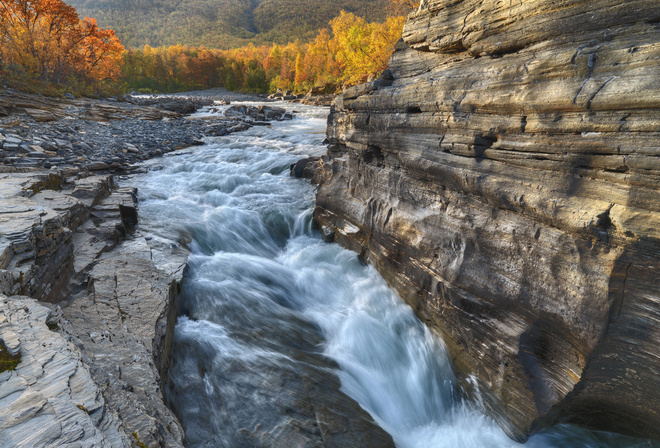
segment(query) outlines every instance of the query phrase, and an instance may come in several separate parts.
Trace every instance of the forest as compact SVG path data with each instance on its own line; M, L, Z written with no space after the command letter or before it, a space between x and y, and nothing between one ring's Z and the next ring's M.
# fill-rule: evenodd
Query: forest
M392 17L381 23L369 23L351 13L341 12L339 16L331 21L331 31L322 29L314 40L306 44L296 43L255 46L251 44L238 49L226 50L213 50L181 46L154 48L147 46L140 50L129 50L124 54L123 67L123 77L130 89L145 93L223 87L228 89L262 93L272 92L278 89L302 93L314 88L327 92L333 92L344 86L363 82L383 71L387 66L394 44L401 34L404 18L400 16Z
M94 19L80 18L76 10L61 0L0 0L0 76L4 84L49 94L68 92L87 95L107 95L136 90L143 93L170 92L217 87L240 91L260 93L274 92L278 89L303 93L313 89L319 92L333 93L376 76L386 68L396 42L399 38L405 20L403 14L415 5L413 0L388 0L388 17L381 22L371 22L356 14L342 10L324 27L318 28L314 37L305 43L299 40L283 44L274 43L258 45L252 43L233 49L214 49L201 46L179 45L156 47L147 45L139 49L126 49L113 31L100 28Z
M312 39L321 28L329 28L328 23L343 10L364 18L369 22L386 20L389 0L165 0L66 0L83 15L96 18L101 26L113 29L126 47L141 48L145 45L155 47L181 44L221 49L237 48L251 43L258 45L275 43L284 44L298 40L306 42Z

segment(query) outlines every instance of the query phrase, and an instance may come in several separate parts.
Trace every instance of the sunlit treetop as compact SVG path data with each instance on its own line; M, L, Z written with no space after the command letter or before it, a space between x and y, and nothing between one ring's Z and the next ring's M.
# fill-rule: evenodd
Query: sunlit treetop
M73 76L94 80L116 79L119 75L121 58L124 48L113 31L99 28L95 20L90 18L80 19L75 9L60 0L0 0L0 69L8 67L17 68L47 84L52 83L60 83Z

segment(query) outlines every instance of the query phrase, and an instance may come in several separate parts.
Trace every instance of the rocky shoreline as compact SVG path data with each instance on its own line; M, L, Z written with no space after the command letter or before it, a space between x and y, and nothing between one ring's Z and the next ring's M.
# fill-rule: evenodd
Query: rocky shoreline
M224 135L244 130L254 125L263 124L273 119L285 119L283 108L269 108L274 112L267 117L257 109L239 111L225 118L211 117L192 119L187 115L205 107L213 106L214 101L259 101L260 97L238 94L201 95L193 98L186 94L148 98L127 96L115 101L84 99L53 99L11 91L0 92L0 170L7 171L8 167L19 169L44 169L71 168L89 171L130 172L141 161L180 149L203 143L203 137Z
M232 107L225 118L191 119L182 115L213 103L209 101L162 98L156 104L144 105L139 98L126 101L85 100L56 100L14 92L0 93L0 142L0 340L0 440L15 447L66 447L83 446L138 447L146 446L183 447L184 434L174 414L165 406L161 388L167 377L178 293L184 276L188 252L184 241L163 247L139 231L135 189L118 187L116 176L140 172L140 161L202 142L202 138L236 132L274 120L292 118L284 109L264 107Z

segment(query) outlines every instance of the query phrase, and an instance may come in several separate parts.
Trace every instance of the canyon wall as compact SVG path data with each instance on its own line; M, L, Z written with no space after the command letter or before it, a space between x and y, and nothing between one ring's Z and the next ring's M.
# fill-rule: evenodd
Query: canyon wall
M519 440L554 422L564 422L660 439L660 179L660 4L655 0L512 0L427 0L410 15L388 70L379 80L349 89L338 99L329 119L329 149L321 164L315 221L326 237L355 250L376 267L427 324L445 339L460 383L468 394L480 394L485 410Z

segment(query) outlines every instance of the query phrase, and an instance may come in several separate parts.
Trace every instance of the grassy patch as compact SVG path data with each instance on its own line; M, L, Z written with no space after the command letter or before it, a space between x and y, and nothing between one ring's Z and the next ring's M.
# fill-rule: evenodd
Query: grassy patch
M20 353L16 356L11 355L3 341L0 341L0 373L7 371L13 371L21 361L21 357Z
M139 447L142 448L148 448L148 446L142 442L140 440L137 434L137 432L134 432L130 434L135 438L137 442Z
M48 174L48 176L31 185L23 188L29 198L45 190L60 191L63 189L63 184L64 180L61 175L53 174Z

